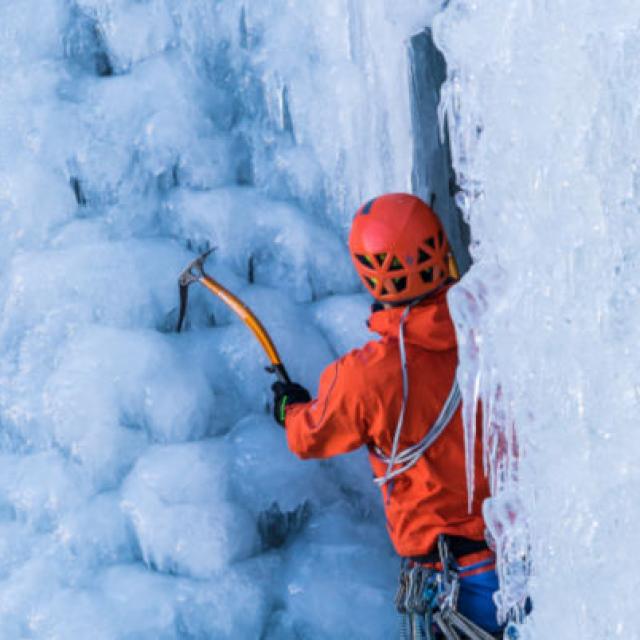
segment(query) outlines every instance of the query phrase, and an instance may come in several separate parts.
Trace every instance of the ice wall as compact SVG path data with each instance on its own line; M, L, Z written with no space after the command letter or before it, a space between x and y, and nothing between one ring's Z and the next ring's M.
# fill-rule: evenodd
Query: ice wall
M383 191L410 187L412 154L407 38L427 25L438 6L416 7L414 2L213 2L209 0L6 0L0 4L0 272L0 536L0 638L389 638L397 625L391 603L398 568L386 536L380 504L362 456L320 463L293 460L267 410L271 392L262 354L246 330L226 309L200 291L192 293L188 332L176 336L177 275L198 250L217 245L210 269L259 313L279 345L293 377L314 389L319 372L335 355L367 339L363 324L369 304L352 273L343 240L352 212L361 201Z
M640 638L640 618L633 600L639 578L633 551L640 518L636 502L639 492L637 417L639 401L637 342L639 308L638 143L640 128L637 92L640 81L640 6L634 2L537 3L517 0L483 3L454 0L434 23L435 36L450 65L444 106L453 141L453 159L462 190L459 200L472 227L474 265L454 297L463 353L462 373L468 403L478 392L483 398L494 487L499 494L487 510L488 521L499 543L504 605L522 602L523 555L528 549L533 571L529 585L535 611L522 630L524 638Z

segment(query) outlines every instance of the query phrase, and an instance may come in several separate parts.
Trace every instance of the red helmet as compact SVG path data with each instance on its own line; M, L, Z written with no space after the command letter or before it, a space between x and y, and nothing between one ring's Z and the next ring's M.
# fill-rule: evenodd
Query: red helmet
M450 249L442 225L430 207L417 197L409 194L385 194L368 202L359 209L354 218L349 239L350 253L356 269L366 287L377 300L384 302L404 302L427 294L437 289L452 275L456 275L450 262Z

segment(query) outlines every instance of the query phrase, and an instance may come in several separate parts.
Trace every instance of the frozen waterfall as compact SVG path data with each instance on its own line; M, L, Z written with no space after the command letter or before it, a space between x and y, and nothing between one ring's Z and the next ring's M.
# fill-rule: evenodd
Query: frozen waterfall
M242 324L219 302L193 289L187 333L176 335L178 273L198 252L216 246L210 270L257 312L275 339L293 377L314 390L320 372L335 356L365 341L368 301L352 271L344 240L356 205L384 191L415 190L441 213L462 268L473 265L453 294L469 432L477 399L484 401L485 459L495 495L486 506L487 521L498 546L502 610L521 606L530 592L535 611L520 629L522 638L640 638L633 547L640 511L635 507L640 441L634 434L639 392L636 352L639 296L638 160L640 60L640 5L634 0L537 3L526 0L421 2L378 0L45 0L4 0L0 5L0 462L0 638L134 640L227 638L384 639L395 637L398 624L393 606L398 563L386 535L381 505L362 452L325 462L301 462L292 456L268 411L271 381L262 352Z

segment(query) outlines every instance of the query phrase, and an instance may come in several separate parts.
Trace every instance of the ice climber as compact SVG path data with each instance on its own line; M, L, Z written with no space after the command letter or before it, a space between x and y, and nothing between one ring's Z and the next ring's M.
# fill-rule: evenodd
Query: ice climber
M435 213L419 198L406 194L387 194L365 203L355 215L348 243L353 263L368 292L376 299L367 326L380 337L340 358L326 368L320 378L318 394L314 400L302 385L278 382L273 385L275 419L285 427L289 448L301 458L329 458L366 445L375 478L382 491L388 531L397 553L402 557L405 575L417 566L433 577L442 569L440 549L448 549L460 586L457 611L491 634L500 632L492 595L498 589L494 554L487 546L481 508L489 489L482 471L480 428L475 446L475 492L470 512L468 508L463 428L455 374L458 361L456 338L447 303L447 292L455 280L447 238Z

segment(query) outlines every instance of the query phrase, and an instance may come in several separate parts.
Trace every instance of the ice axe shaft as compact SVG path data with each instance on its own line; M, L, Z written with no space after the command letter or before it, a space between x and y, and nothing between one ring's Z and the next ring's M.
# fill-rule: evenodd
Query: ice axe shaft
M270 336L256 315L236 296L210 276L204 270L204 262L213 250L211 249L189 264L179 277L180 297L180 313L176 332L180 332L185 318L188 300L188 287L195 282L199 283L216 296L236 313L255 335L271 362L271 366L268 370L276 375L281 382L290 383L290 378L275 346Z
M252 311L238 298L208 275L204 274L198 281L212 293L217 296L238 315L254 334L266 353L271 363L273 371L282 382L291 382L277 350L277 349L270 336L260 321Z

